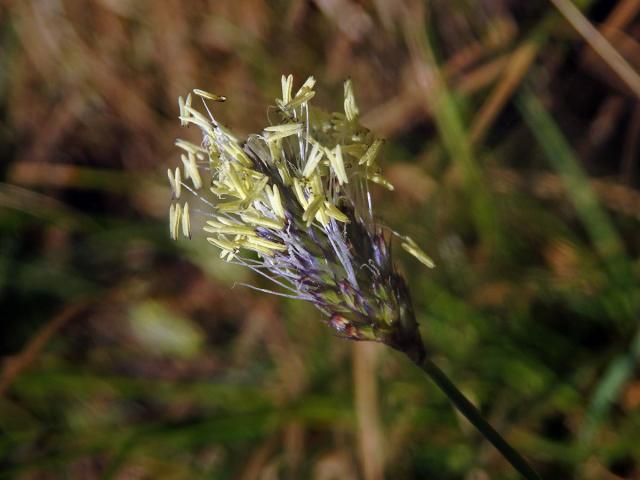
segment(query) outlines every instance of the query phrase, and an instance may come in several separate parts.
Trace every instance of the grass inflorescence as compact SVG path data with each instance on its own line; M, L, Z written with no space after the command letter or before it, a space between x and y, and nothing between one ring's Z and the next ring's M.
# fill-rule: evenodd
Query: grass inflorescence
M432 267L433 262L410 237L396 233L383 225L374 214L370 186L377 184L393 191L391 183L383 177L378 160L383 141L359 123L359 112L350 79L344 83L344 112L328 113L313 107L315 79L311 76L294 93L293 76L282 76L282 97L276 100L273 115L278 120L241 142L214 117L211 102L224 101L224 97L196 89L179 102L181 124L201 129L203 138L201 145L179 140L175 143L181 150L182 169L167 170L173 196L169 218L171 237L191 236L190 207L183 194L190 194L205 222L202 230L208 242L219 249L221 259L249 267L272 282L280 289L274 293L311 302L324 314L328 324L342 335L352 339L397 343L418 335L405 282L395 268L390 255L390 239L398 235L402 247L427 266ZM202 113L192 105L195 97L202 100Z

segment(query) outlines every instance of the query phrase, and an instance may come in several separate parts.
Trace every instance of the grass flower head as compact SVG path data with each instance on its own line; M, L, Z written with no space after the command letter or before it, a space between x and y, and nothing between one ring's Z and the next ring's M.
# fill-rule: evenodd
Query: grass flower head
M540 479L525 459L505 441L425 353L405 281L396 270L391 258L390 239L397 235L403 248L430 268L434 264L412 239L384 227L375 216L369 186L375 183L393 191L393 186L383 177L377 161L383 142L358 122L359 112L350 80L344 86L344 111L329 114L311 107L310 102L314 97L315 80L311 76L294 94L293 77L282 77L282 97L276 100L276 121L242 142L216 120L211 111L212 103L225 101L224 97L197 89L179 101L181 122L184 126L195 125L203 132L200 146L178 139L175 144L185 152L181 156L182 167L167 171L174 198L169 211L170 234L176 240L180 234L191 238L190 205L181 195L191 194L199 204L196 210L205 216L206 222L202 229L208 241L220 251L221 259L248 267L277 285L278 291L248 286L278 295L310 301L325 315L326 321L338 334L349 339L379 341L401 351L430 376L456 407L501 453L526 479ZM196 96L201 100L204 114L191 105Z
M310 301L323 313L328 324L342 336L352 339L380 341L406 350L408 341L421 344L406 283L395 268L390 255L390 239L395 235L400 237L402 247L430 268L433 262L412 239L385 228L375 217L369 187L374 183L393 191L392 184L383 177L377 161L383 142L358 122L359 113L350 80L344 84L344 112L327 113L309 105L315 94L315 80L311 76L294 93L293 76L282 76L282 97L275 101L276 121L242 142L216 120L211 110L215 102L225 101L224 97L197 89L179 101L181 123L185 126L193 125L201 130L203 139L199 146L180 139L175 143L182 150L181 167L168 171L173 197L169 218L171 237L191 236L189 203L182 198L185 193L196 198L197 210L207 218L203 230L207 240L219 250L221 259L248 267L274 283L279 291L261 289L275 294ZM192 105L197 98L202 106L202 112Z

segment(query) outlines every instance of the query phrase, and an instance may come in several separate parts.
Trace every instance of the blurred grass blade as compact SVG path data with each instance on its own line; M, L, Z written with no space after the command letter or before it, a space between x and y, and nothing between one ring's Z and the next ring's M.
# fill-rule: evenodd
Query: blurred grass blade
M72 208L55 198L24 188L8 183L4 183L0 182L0 208L4 208L14 210L31 215L41 220L72 230L80 230L85 229L89 230L96 227L97 223L94 219L82 212Z
M470 198L470 207L474 223L485 243L494 251L500 251L501 239L498 216L496 207L481 170L474 157L471 139L467 131L458 102L445 80L440 67L437 62L429 40L425 34L427 30L423 20L424 12L419 11L407 13L403 27L407 44L411 54L416 82L423 93L421 97L427 110L431 111L445 150L451 160L462 174L465 189Z
M597 251L604 261L613 282L623 287L633 283L633 273L625 253L622 241L607 214L601 207L586 175L580 165L575 154L556 124L541 102L530 89L525 89L519 98L519 108L524 118L543 149L551 165L557 172L561 179L581 221L585 226ZM606 416L612 404L618 397L625 383L631 378L640 355L640 330L638 330L628 352L614 358L594 391L587 414L587 422L583 429L580 440L585 449L596 432L597 427ZM617 313L634 322L637 296L632 292L624 298Z
M615 357L603 375L591 399L586 416L586 420L580 432L579 439L580 446L586 455L599 426L605 418L608 411L622 392L623 387L632 376L637 365L640 360L640 330L638 330L627 353Z
M556 170L561 179L581 221L585 226L592 241L600 256L605 260L617 257L624 256L624 248L621 240L612 223L605 212L600 206L596 195L591 186L587 176L580 166L575 154L556 124L541 102L530 89L525 88L518 100L519 108L525 120L547 157L553 169Z

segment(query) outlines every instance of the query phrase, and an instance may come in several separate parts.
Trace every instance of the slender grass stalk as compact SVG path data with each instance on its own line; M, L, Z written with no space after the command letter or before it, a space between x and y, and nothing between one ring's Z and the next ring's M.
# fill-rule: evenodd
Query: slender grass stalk
M478 410L452 382L440 368L426 355L419 356L409 353L407 355L415 365L425 372L448 398L456 408L503 456L523 477L529 480L540 480L540 476L536 473L523 456L514 449L484 418Z
M595 250L601 257L612 284L620 286L613 295L602 302L615 300L617 316L612 319L634 326L638 304L628 286L634 284L634 274L629 267L632 263L627 254L624 243L607 211L601 206L597 196L573 149L552 117L534 91L528 86L520 94L517 104L525 121L537 139L551 166L558 174L576 211L578 217L584 225ZM624 386L632 376L640 354L640 329L636 329L627 351L613 358L598 383L590 400L585 422L579 435L579 442L583 455L587 455L594 437L613 404L620 394Z
M540 479L531 467L484 419L468 400L426 356L407 285L391 259L391 238L398 237L403 249L430 269L436 265L414 240L382 225L373 211L369 183L376 183L393 191L393 187L382 175L376 160L383 141L358 123L359 112L350 80L344 84L344 112L327 113L311 108L308 103L314 96L315 80L311 77L293 94L293 76L282 76L282 99L275 99L281 123L266 126L261 133L252 135L242 144L214 118L206 101L219 102L226 98L198 89L191 91L202 100L207 116L192 107L192 94L179 99L180 119L184 125L192 124L202 130L203 140L200 146L180 139L175 144L185 151L181 158L184 169L168 170L168 177L172 192L169 222L171 238L177 239L180 234L191 239L191 207L180 199L183 190L194 197L206 222L202 229L207 235L206 240L219 249L221 259L248 267L281 289L277 291L246 285L257 290L310 302L324 314L326 323L344 338L360 341L377 341L404 353L430 376L459 410L504 456L527 479Z

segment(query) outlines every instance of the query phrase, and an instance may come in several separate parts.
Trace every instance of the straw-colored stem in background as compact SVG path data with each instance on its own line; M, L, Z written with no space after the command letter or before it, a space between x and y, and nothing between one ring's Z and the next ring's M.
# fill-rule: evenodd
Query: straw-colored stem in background
M550 0L566 19L585 40L589 45L609 66L638 98L640 98L640 77L638 74L611 44L606 37L591 24L577 7L569 0Z
M353 346L353 367L356 409L357 415L359 451L364 480L382 480L384 476L384 456L383 439L378 402L379 395L376 380L376 370L378 351L378 345L367 342L355 342Z

